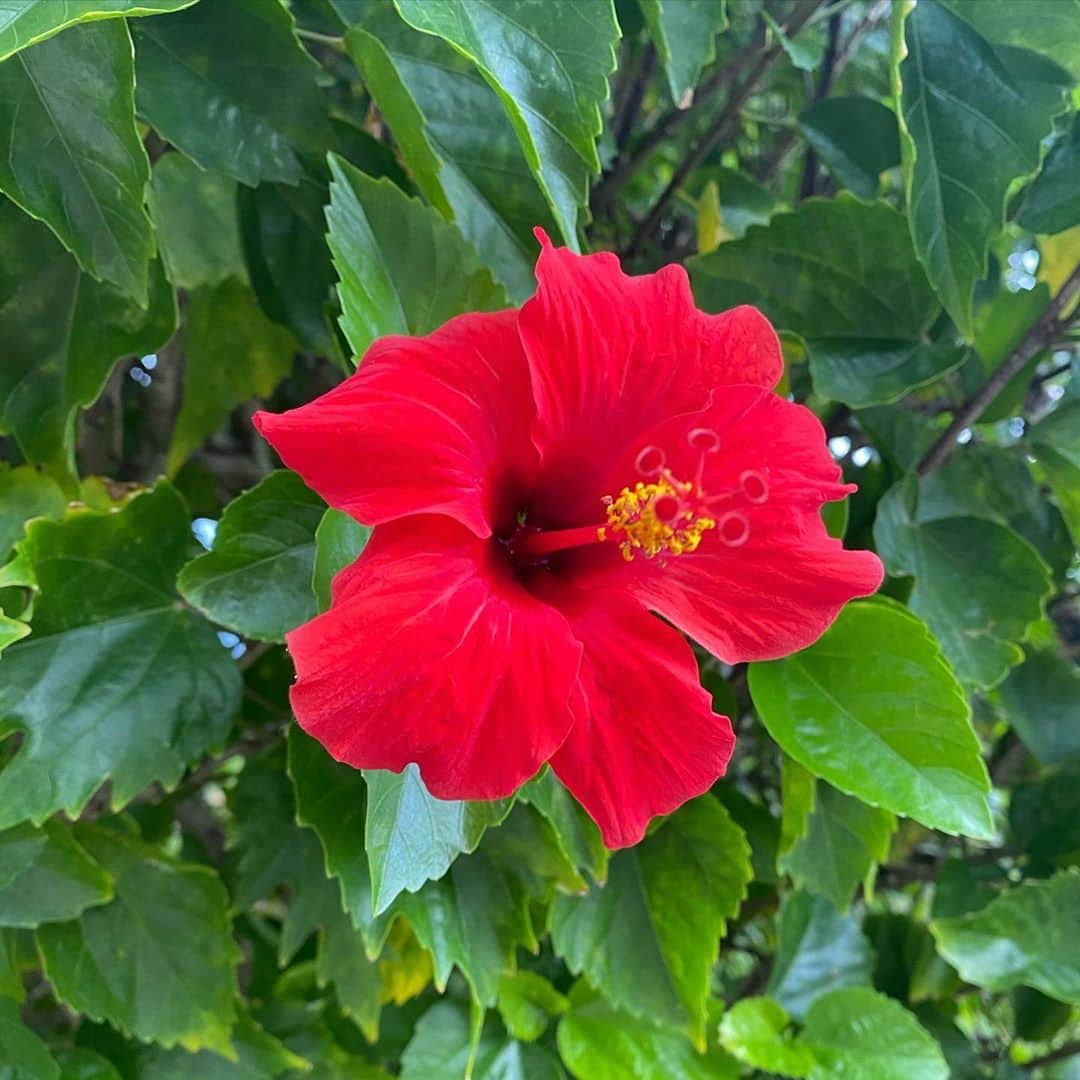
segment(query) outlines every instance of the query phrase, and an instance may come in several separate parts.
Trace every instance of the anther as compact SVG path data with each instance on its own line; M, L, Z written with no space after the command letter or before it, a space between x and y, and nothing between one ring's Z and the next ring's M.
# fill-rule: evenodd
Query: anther
M718 521L718 538L726 545L730 547L739 547L748 540L750 533L749 523L745 515L737 511L732 511L723 515Z
M635 460L635 468L639 475L646 477L656 476L660 474L666 465L666 456L663 450L656 446L650 445L643 448L638 454Z
M755 470L744 470L740 476L740 484L744 494L751 503L758 504L764 504L768 499L768 485L764 476Z

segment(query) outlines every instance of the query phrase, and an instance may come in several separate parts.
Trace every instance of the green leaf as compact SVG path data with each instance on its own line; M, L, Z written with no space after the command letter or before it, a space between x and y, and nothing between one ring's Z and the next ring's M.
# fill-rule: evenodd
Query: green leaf
M149 264L153 251L152 226L143 204L144 189L149 179L149 162L136 129L133 104L134 82L130 39L124 21L112 20L80 26L17 54L9 63L0 64L0 126L5 132L6 151L0 158L0 189L31 215L45 222L89 274L101 281L111 283L145 307L148 301Z
M1080 400L1070 400L1030 429L1030 437L1033 450L1052 485L1055 497L1069 526L1075 543L1080 547Z
M711 253L687 261L698 303L707 311L721 311L745 302L760 307L775 325L814 338L912 339L927 330L939 307L914 253L904 217L885 203L866 204L845 193L834 199L810 199L801 203L797 212L776 214L766 226L752 226L741 240L724 243Z
M940 1047L911 1013L890 998L866 988L853 987L836 990L818 999L807 1013L803 1039L819 1063L811 1075L811 1080L823 1080L841 1076L848 1080L948 1080L949 1070Z
M984 688L993 686L1024 656L1018 644L1030 624L1040 617L1051 583L1046 565L1031 545L1010 529L985 519L957 515L921 523L918 519L916 483L912 477L888 492L879 504L873 533L878 549L890 574L914 576L915 583L909 603L911 610L926 621L963 684Z
M154 165L148 196L150 212L156 227L160 252L169 280L178 287L192 290L204 285L215 285L229 277L246 278L236 211L237 182L225 174L205 171L181 153L173 152L162 156Z
M231 1042L231 1059L209 1049L190 1054L180 1048L166 1049L156 1046L138 1056L138 1080L189 1080L194 1077L202 1077L208 1080L267 1080L287 1072L292 1076L308 1072L312 1067L305 1059L291 1052L280 1042L261 1028L250 1018L242 1015L233 1032ZM81 1075L76 1080L99 1080Z
M18 1003L6 997L0 997L0 1062L5 1078L12 1080L60 1080L60 1069L45 1043L29 1028L22 1022Z
M329 609L331 602L331 583L336 574L356 560L362 552L370 537L372 529L356 521L348 514L331 508L326 510L315 532L315 555L313 567L312 584L319 612Z
M781 830L778 846L778 856L783 857L806 833L814 806L817 783L812 773L786 754L782 754L781 765Z
M296 38L292 17L283 5L262 0L216 0L173 15L132 24L136 47L136 110L161 136L205 169L227 174L252 187L265 179L297 184L302 174L301 154L306 151L320 160L331 140L326 102L315 81L318 67ZM243 43L244 63L237 64L237 43Z
M822 781L818 781L814 808L808 819L806 832L780 860L780 867L791 875L795 883L830 899L839 911L847 910L856 888L873 866L887 857L896 821L892 814L845 795Z
M0 432L12 434L27 458L62 473L74 473L74 421L77 408L88 406L98 397L118 357L150 353L168 340L176 325L176 299L158 263L151 276L149 309L140 309L130 297L79 272L77 264L46 229L5 200L0 200L0 339L5 342L4 363L0 367Z
M82 849L65 826L57 821L49 821L41 830L25 824L0 832L0 859L7 872L15 871L9 880L0 881L0 926L30 928L46 923L74 919L87 908L108 901L112 895L112 879Z
M1016 531L1034 547L1052 569L1056 577L1063 575L1073 558L1074 548L1061 514L1042 494L1019 447L1004 449L988 446L966 446L962 454L956 454L920 484L917 517L922 523L950 517L969 516L996 521Z
M335 275L327 242L324 209L329 199L327 182L305 176L296 186L265 182L253 190L241 187L238 194L244 248L253 286L262 308L272 320L292 330L305 349L329 358L344 370L346 362L335 326L338 312L334 291Z
M297 343L290 332L266 318L250 289L237 279L229 279L214 288L203 287L191 294L185 312L184 342L185 366L184 395L167 456L167 472L173 476L194 450L219 429L232 409L254 396L268 397L291 369Z
M556 951L575 974L583 974L616 1006L665 1025L684 1028L702 1045L705 1031L705 1002L718 940L725 933L726 921L736 915L752 875L749 848L742 833L716 799L706 795L684 805L635 848L619 852L611 859L607 884L593 887L584 897L557 896L551 911L551 932Z
M54 520L62 516L66 508L66 499L56 482L44 474L30 467L12 468L0 462L0 564L4 563L10 555L15 544L24 534L26 522L37 517L45 517Z
M473 1053L469 1018L466 1010L448 1000L433 1005L417 1022L414 1033L402 1056L401 1080L456 1080L465 1075L474 1080L563 1080L565 1075L554 1055L547 1048L524 1044L498 1035L486 1026Z
M547 1028L551 1017L563 1014L568 1006L568 999L556 990L548 980L531 971L521 971L503 977L499 986L497 1007L510 1036L522 1041L531 1042L539 1038Z
M214 621L246 637L280 642L285 633L316 616L316 607L311 583L315 557L315 535L326 506L294 473L277 470L228 505L219 523L211 550L184 566L178 578L179 591L187 600Z
M724 1048L745 1064L764 1071L791 1077L807 1077L815 1064L814 1056L801 1043L793 1039L789 1031L790 1018L781 1005L768 997L753 997L739 1000L723 1015L720 1025L720 1041Z
M587 871L594 880L602 883L606 878L609 854L602 842L598 827L562 784L550 769L546 769L519 790L517 798L534 806L552 826L558 845L570 863L580 871Z
M31 562L40 588L30 637L5 651L0 689L0 731L22 730L26 733L20 749L0 773L0 828L25 820L40 822L59 809L76 816L96 789L109 778L113 806L122 806L154 779L169 787L179 779L187 765L226 737L239 701L242 680L210 626L183 606L174 590L175 576L184 559L190 538L187 511L170 485L162 483L111 512L78 511L61 523L33 522L21 547Z
M1018 848L1033 859L1053 859L1080 851L1080 770L1070 769L1041 777L1034 781L1017 785L1012 793L1009 806L1009 823Z
M933 383L962 364L969 354L963 347L948 343L851 339L835 340L809 340L809 365L815 391L823 397L842 402L856 409L897 401L915 389Z
M402 773L366 769L367 799L364 842L372 881L374 914L382 914L401 892L415 892L427 881L441 878L459 854L474 851L488 827L499 824L509 812L513 799L486 802L446 801L435 798L426 790L416 765L409 765Z
M869 985L873 962L873 953L854 918L848 914L842 914L827 898L799 890L785 898L779 914L777 951L766 992L801 1022L814 1002L837 987Z
M1080 669L1062 658L1053 649L1036 649L1028 652L1023 663L1012 670L1000 689L1001 701L1010 724L1036 759L1045 765L1052 765L1080 758L1080 725L1076 725L1076 704L1080 699Z
M980 911L955 917L937 919L930 924L941 954L955 966L965 980L995 992L1021 985L1033 987L1053 998L1073 1004L1080 1004L1080 936L1077 932L1077 913L1080 909L1080 869L1066 870L1045 881L1029 880L1006 892Z
M897 36L902 32L907 54L898 67L896 92L900 99L903 161L912 235L918 255L944 305L966 339L973 335L972 302L975 283L985 275L990 239L1003 228L1005 195L1014 179L1030 174L1039 166L1042 139L1050 133L1052 117L1063 108L1062 96L1026 94L986 39L934 0L916 5L905 21L901 4L894 9Z
M720 166L708 170L710 182L715 184L722 234L715 238L717 243L744 236L750 225L766 225L776 208L776 198L771 192L745 173L733 168Z
M922 622L897 605L878 601L848 605L818 643L785 659L751 665L749 680L753 700L770 734L791 757L839 789L867 803L910 816L932 828L986 838L993 834L986 798L989 783L963 693ZM872 654L873 666L863 663Z
M620 34L611 2L603 0L582 4L573 0L550 0L541 7L524 0L477 0L473 3L449 5L437 0L395 0L403 19L417 29L441 37L473 62L501 98L533 172L554 213L567 244L577 250L579 211L587 205L590 178L601 171L595 143L602 126L600 105L608 96L608 77L615 68L615 45Z
M105 1020L129 1034L167 1046L180 1045L191 1050L210 1048L230 1053L229 1035L235 1015L236 969L242 956L231 935L228 897L216 873L204 867L165 861L155 850L114 832L89 828L78 832L79 841L115 880L115 899L109 904L86 911L77 921L43 926L36 933L46 973L62 1002L93 1019Z
M878 194L881 173L900 164L900 146L896 114L873 98L833 96L812 103L799 117L799 128L811 146L840 183L864 199L872 199Z
M1021 5L1009 0L978 0L977 4L965 0L942 0L950 10L970 24L983 36L996 43L1025 47L1048 55L1080 79L1080 0L1025 0Z
M61 1069L61 1080L122 1080L121 1074L114 1064L95 1051L85 1047L61 1047L55 1051L55 1057Z
M688 93L694 89L703 69L716 59L715 37L728 27L725 0L638 0L649 32L663 65L673 100L681 105Z
M328 240L338 274L342 313L341 326L356 358L361 357L374 339L387 334L422 335L431 332L453 316L466 311L491 311L507 306L506 296L458 232L433 210L408 197L388 180L372 180L338 157L331 156L331 203L327 210Z
M3 24L0 28L0 62L17 51L43 40L76 23L113 17L154 15L175 11L193 4L197 0L10 0L5 7Z
M533 269L538 248L531 231L537 224L556 230L545 197L533 177L513 127L496 92L477 74L475 67L443 40L418 31L403 21L390 0L365 5L362 22L346 35L346 46L396 140L416 182L428 201L455 223L514 301L521 303L536 289Z
M29 635L30 629L28 624L17 619L13 619L4 614L0 613L0 653L8 646L20 640Z
M617 1010L586 984L585 980L579 980L570 994L571 1010L559 1021L557 1041L560 1054L575 1076L587 1080L716 1080L734 1080L739 1074L738 1064L714 1046L700 1053L680 1034L641 1018Z
M8 998L20 1003L25 995L17 952L16 931L0 928L0 999Z
M1080 223L1080 193L1074 180L1080 169L1080 118L1074 116L1070 128L1049 151L1039 174L1030 187L1017 217L1018 223L1024 228L1039 234L1054 234L1062 232Z

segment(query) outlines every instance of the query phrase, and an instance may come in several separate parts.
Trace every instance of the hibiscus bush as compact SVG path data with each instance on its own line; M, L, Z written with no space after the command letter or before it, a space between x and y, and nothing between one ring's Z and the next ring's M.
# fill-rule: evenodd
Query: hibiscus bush
M720 1080L749 1075L877 1080L1080 1075L1080 125L1080 2L1069 0L6 0L0 3L0 858L0 1076L29 1080L301 1077L424 1080Z

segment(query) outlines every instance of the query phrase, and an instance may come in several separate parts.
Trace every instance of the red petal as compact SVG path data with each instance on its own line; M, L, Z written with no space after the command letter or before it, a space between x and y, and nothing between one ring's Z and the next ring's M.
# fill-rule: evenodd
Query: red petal
M431 794L444 799L491 799L507 796L533 775L565 739L573 720L568 703L578 674L581 650L562 614L528 594L512 576L501 552L444 517L429 517L380 527L363 555L334 581L333 608L286 637L299 676L290 696L298 723L337 759L358 768L400 770L415 761Z
M638 843L653 816L670 813L686 801L703 793L723 774L735 743L729 719L712 713L710 695L700 686L697 665L690 647L682 636L629 599L605 597L599 606L588 593L549 583L544 589L544 597L558 603L585 650L581 668L579 717L565 742L551 760L552 768L599 826L605 845L614 849Z
M534 414L528 369L517 331L517 311L459 316L425 338L385 337L372 344L357 372L334 389L305 406L280 415L258 412L254 423L287 464L332 505L373 526L414 512L448 514L481 537L490 535L494 524L513 525L516 495L530 484L538 460L528 432Z
M575 524L593 511L599 473L635 436L664 418L704 407L713 388L733 384L752 384L771 389L782 374L782 360L775 332L758 310L744 306L720 315L707 315L696 309L684 269L673 264L649 276L625 276L615 255L604 253L582 257L545 243L537 265L538 293L522 308L519 325L529 362L538 411L534 437L544 460L543 500L533 507L549 526ZM565 491L565 478L574 477L574 493Z
M848 600L875 592L883 577L879 558L869 551L849 551L828 535L819 515L822 503L847 495L855 486L840 483L840 471L827 451L823 429L810 410L753 387L733 387L720 391L707 411L666 421L641 437L606 481L612 494L635 482L634 461L645 445L663 449L671 473L680 480L693 479L702 456L687 443L690 431L709 428L720 437L717 451L706 455L702 486L707 494L737 493L709 509L721 527L706 533L697 552L625 564L610 544L573 554L566 560L567 572L593 588L625 588L726 663L777 658L808 646L825 631ZM733 547L723 543L724 514L742 514L748 533L744 543ZM765 479L767 501L755 504L739 493L745 473Z

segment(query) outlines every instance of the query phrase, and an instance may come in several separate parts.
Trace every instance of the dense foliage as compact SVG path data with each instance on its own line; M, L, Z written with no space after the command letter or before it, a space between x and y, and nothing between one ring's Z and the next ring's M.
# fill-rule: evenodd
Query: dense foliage
M752 1074L869 1080L1073 1075L1080 1064L1080 366L1080 0L271 0L6 0L0 13L0 852L0 1076L26 1078L311 1077L512 1080L711 1080ZM549 771L497 804L435 801L416 773L361 772L339 765L289 720L286 633L328 606L330 578L364 548L369 530L324 505L253 432L252 412L298 406L336 384L379 335L427 333L457 313L518 305L532 293L536 224L573 249L618 251L631 273L684 261L704 311L756 304L780 329L787 369L780 390L817 412L856 495L830 508L828 527L850 547L876 549L889 573L878 597L851 603L818 643L787 659L729 668L700 653L702 678L739 733L729 775L616 854Z

